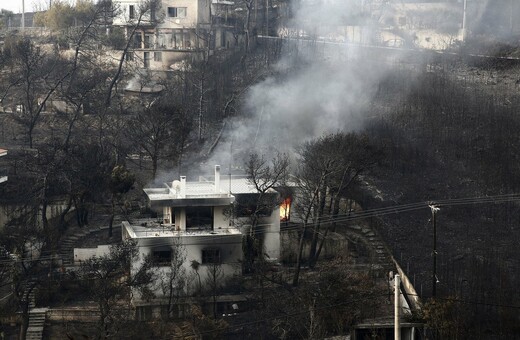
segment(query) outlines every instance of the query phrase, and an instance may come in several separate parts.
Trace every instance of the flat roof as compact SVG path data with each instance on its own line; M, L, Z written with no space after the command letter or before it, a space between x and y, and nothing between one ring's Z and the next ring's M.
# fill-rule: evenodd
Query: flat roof
M219 198L226 197L230 197L234 194L252 194L258 192L255 186L251 184L247 178L232 178L231 180L228 178L221 178L220 183L220 188L219 193L215 192L215 182L204 179L197 181L186 181L185 198L202 198L215 197ZM164 183L164 187L160 188L145 188L144 190L150 199L181 199L178 196L178 191L172 188L172 182Z
M234 202L235 198L234 194L253 194L258 192L255 186L251 184L247 178L221 178L219 188L219 192L215 192L215 182L201 177L199 181L189 181L185 182L185 196L180 196L180 181L166 182L162 188L144 188L144 191L147 195L153 206L169 205L172 206L215 206L228 205Z

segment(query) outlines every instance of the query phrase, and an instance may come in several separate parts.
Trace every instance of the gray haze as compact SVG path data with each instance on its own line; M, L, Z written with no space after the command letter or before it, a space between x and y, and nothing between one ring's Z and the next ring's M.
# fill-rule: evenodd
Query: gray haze
M221 164L224 170L233 164L232 168L240 168L251 151L270 154L275 150L291 153L296 146L307 140L338 131L355 131L363 128L370 114L370 106L381 80L391 72L398 55L394 50L391 57L385 58L385 50L380 50L374 61L365 53L359 59L360 48L352 44L345 44L346 39L338 38L352 26L363 27L362 43L373 44L377 39L376 27L381 25L382 17L373 12L371 16L363 15L362 8L368 2L359 0L317 0L313 1L301 1L291 20L278 31L295 40L285 44L282 57L275 67L276 74L251 87L243 99L246 119L228 121L228 132L205 165L200 167L210 169L212 164ZM489 7L487 0L474 1L468 7L468 26L475 30L492 25L491 19L485 20L484 10ZM462 29L462 17L457 21L462 11L462 1L445 7L455 9L449 18ZM296 41L300 38L322 40L329 40L327 44ZM428 12L419 15L431 16ZM507 2L500 1L504 7Z
M232 122L232 136L227 138L229 143L222 143L209 162L227 162L232 149L235 157L234 164L241 164L249 151L267 152L276 149L280 151L290 151L302 142L328 133L357 130L363 126L365 113L376 90L378 82L386 73L387 66L363 65L362 61L354 61L357 52L355 47L342 44L315 44L295 41L285 44L282 58L275 67L277 74L253 86L245 96L243 109L246 113L247 118L239 122ZM332 36L337 30L337 26L345 26L350 21L358 18L360 13L359 0L325 0L320 7L313 1L303 1L295 12L294 17L287 25L293 37L318 38Z

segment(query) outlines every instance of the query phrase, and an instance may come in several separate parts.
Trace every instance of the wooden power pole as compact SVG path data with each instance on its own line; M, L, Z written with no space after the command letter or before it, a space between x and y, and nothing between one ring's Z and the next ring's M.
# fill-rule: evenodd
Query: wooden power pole
M434 205L432 204L430 208L432 212L433 234L433 254L432 252L433 259L432 282L432 297L435 298L436 296L436 286L438 281L437 276L437 241L436 218L436 214L440 209Z

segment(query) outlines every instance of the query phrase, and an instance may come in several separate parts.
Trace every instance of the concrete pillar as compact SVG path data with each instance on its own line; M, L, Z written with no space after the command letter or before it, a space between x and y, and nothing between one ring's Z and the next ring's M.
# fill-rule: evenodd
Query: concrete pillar
M180 179L181 179L180 192L180 196L181 198L185 198L186 196L186 176L181 176Z
M215 184L214 182L215 189L215 193L220 193L220 165L215 165Z

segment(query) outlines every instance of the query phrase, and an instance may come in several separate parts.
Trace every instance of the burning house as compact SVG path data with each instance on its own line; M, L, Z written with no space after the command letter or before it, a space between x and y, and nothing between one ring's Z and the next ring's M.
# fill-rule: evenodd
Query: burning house
M187 273L193 273L193 262L201 265L196 274L202 282L209 279L213 265L218 265L222 274L223 283L242 273L243 247L243 238L251 229L248 217L250 211L248 203L252 197L258 194L255 187L245 178L221 178L220 168L217 164L213 181L202 177L197 181L187 181L185 176L166 184L161 188L145 188L151 208L159 213L157 219L122 222L122 236L124 240L131 239L138 243L141 254L141 262L147 254L158 259L159 268L166 273L169 269L170 261L174 247L182 247L186 257L182 266ZM280 253L280 217L279 206L272 209L263 211L259 216L257 225L262 236L262 253L270 260L278 260ZM274 190L268 194L278 197L278 193ZM187 288L188 292L196 288L192 286ZM194 286L196 280L191 280ZM140 264L136 263L134 269ZM157 291L159 297L161 292Z

